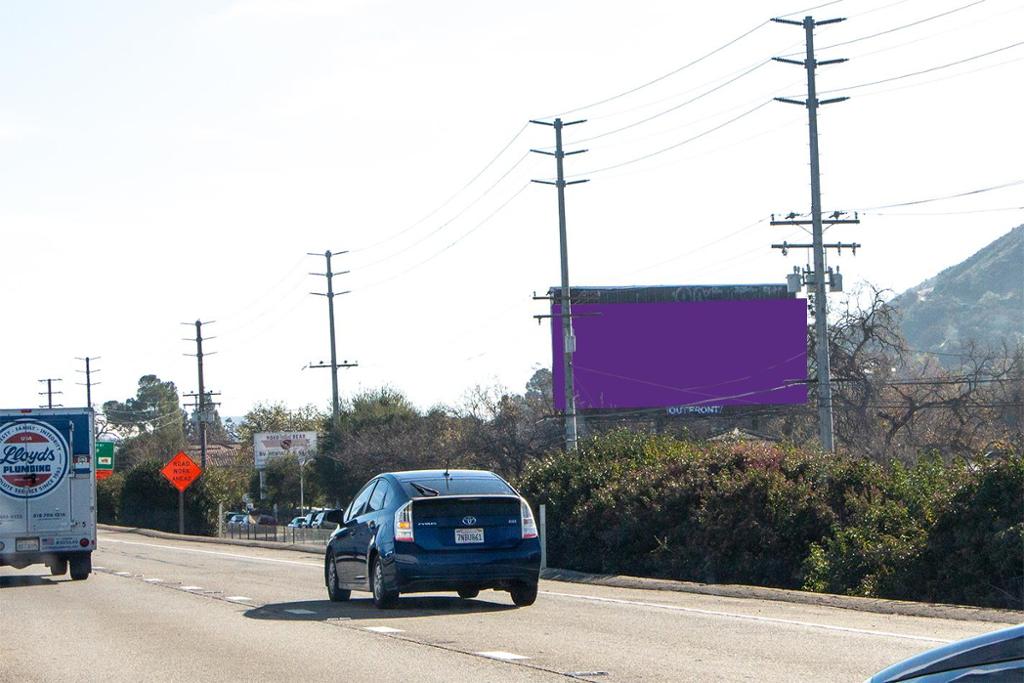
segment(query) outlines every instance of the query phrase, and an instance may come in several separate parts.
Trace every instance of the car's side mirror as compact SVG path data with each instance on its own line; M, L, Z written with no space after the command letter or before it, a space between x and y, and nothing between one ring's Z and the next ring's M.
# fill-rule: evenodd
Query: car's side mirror
M339 510L330 510L324 514L323 518L323 522L336 524L341 525L343 518L343 511Z

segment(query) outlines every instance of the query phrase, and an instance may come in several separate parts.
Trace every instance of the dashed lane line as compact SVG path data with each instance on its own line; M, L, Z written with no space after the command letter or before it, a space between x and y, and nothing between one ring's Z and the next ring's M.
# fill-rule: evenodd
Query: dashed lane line
M226 596L225 599L229 601L236 602L244 602L249 603L254 602L253 599L245 596Z
M474 653L483 657L505 661L516 661L529 659L529 657L508 652L500 651L484 651Z
M146 578L143 580L147 583L163 583L163 579L157 578Z
M296 615L312 615L317 613L311 610L301 609L285 609L284 611L291 614Z
M386 626L371 626L363 628L366 630L376 633L386 634L399 633L404 632L404 630Z
M180 590L193 592L194 591L201 591L204 589L200 586L187 585L189 586L180 586Z
M822 623L717 611L666 604L565 593L550 591L540 591L544 594L580 600L604 603L651 608L733 619L813 628L840 632L891 638L896 638L935 643L950 643L954 641L933 637L840 626Z
M269 558L265 558L239 554L182 547L178 546L119 540L104 537L102 542L139 546L169 550L227 557L245 561L281 564L308 567L323 570L323 564Z

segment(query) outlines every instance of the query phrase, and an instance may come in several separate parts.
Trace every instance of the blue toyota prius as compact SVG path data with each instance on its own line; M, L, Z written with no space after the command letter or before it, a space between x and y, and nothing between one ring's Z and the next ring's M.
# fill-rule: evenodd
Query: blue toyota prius
M367 483L334 521L340 524L327 545L325 560L325 581L331 601L348 601L352 590L371 591L376 607L393 607L400 593L456 590L461 598L471 599L484 589L508 590L515 606L533 605L537 596L541 554L537 528L529 503L503 479L492 472L471 470L425 470L380 474Z

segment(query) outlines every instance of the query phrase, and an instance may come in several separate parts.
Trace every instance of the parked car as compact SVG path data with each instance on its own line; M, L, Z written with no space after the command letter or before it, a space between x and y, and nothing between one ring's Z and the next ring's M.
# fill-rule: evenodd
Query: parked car
M540 562L538 531L530 505L514 488L493 472L472 470L427 470L380 474L363 487L343 512L325 515L325 520L340 523L328 543L325 555L325 581L331 601L348 601L352 590L369 591L377 608L393 607L401 593L456 590L463 599L475 598L483 589L508 590L516 606L532 605L537 597Z
M289 528L305 528L306 517L302 516L298 516L293 518L286 526Z
M228 520L228 524L239 525L245 524L247 521L249 515L241 513L236 513L231 516Z
M976 681L980 683L998 683L1024 680L1024 623L979 636L966 639L933 649L888 667L865 681L865 683L894 683L898 681L913 683L945 683L953 681Z
M330 521L328 517L333 512L335 517L343 511L335 509L325 509L315 514L310 528L327 529L335 529L339 523Z

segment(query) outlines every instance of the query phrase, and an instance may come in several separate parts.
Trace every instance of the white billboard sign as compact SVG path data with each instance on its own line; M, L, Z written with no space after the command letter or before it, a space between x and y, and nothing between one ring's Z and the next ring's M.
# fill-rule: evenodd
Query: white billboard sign
M269 460L280 456L292 455L298 458L299 462L303 463L315 456L317 447L317 433L312 431L306 432L262 432L254 434L254 452L256 469L261 470L265 468Z

